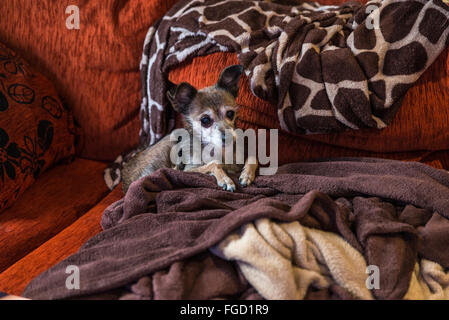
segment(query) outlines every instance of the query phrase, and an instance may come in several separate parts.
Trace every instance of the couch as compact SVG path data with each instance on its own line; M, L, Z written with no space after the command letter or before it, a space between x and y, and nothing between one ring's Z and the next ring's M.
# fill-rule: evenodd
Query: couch
M73 1L53 1L5 0L0 2L0 13L9 18L0 20L0 41L17 52L53 83L64 105L72 111L78 129L75 158L56 164L41 175L17 200L13 205L0 213L0 291L19 296L31 279L78 250L83 243L101 231L100 220L104 209L124 196L120 186L111 191L104 184L103 172L109 162L114 160L116 156L137 146L138 142L140 93L139 62L145 35L149 27L170 8L175 0L111 0L103 1L89 0L79 1L81 18L79 31L64 28L65 10ZM392 124L384 130L363 130L332 134L303 136L280 132L279 164L320 158L348 156L369 156L421 162L449 170L449 53L447 48L404 97L403 104ZM217 53L208 56L196 58L170 72L170 80L176 83L186 81L199 88L213 84L224 67L238 62L235 53ZM241 106L238 125L242 128L280 128L275 107L253 96L249 89L247 79L243 78L238 102ZM342 3L342 0L320 0L324 4ZM27 19L29 12L33 12L33 20Z

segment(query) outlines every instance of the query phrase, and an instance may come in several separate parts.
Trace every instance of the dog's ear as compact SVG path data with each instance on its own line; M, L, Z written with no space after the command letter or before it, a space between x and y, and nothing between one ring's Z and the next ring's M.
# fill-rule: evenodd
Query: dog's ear
M176 111L183 114L187 114L190 105L197 93L197 90L191 85L185 82L183 82L177 86L173 85L169 86L169 90L167 92L167 96L173 107Z
M239 82L241 75L243 71L243 67L240 65L233 65L223 70L216 85L217 87L225 90L229 92L235 97L237 97L239 89Z

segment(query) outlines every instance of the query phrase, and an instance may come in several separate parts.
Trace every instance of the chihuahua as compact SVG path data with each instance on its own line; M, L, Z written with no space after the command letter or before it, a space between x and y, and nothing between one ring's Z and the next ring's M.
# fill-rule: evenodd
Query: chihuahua
M123 190L125 194L131 183L164 167L174 168L182 171L196 172L213 175L216 179L218 186L224 190L232 192L236 190L236 186L228 174L240 173L239 183L244 187L248 186L254 181L258 164L254 156L247 157L243 165L225 163L216 159L205 164L202 155L195 159L202 159L195 162L183 152L186 146L182 144L188 143L189 150L196 141L200 147L201 153L207 148L214 150L223 150L231 143L235 143L236 136L235 123L238 107L235 100L239 90L239 82L243 69L239 64L225 68L221 74L216 84L198 91L191 85L184 82L178 85L171 84L171 88L167 91L167 97L175 111L182 114L186 131L191 138L186 141L173 139L168 135L152 146L138 152L128 161L124 164L122 172ZM182 159L182 163L173 163L170 156L174 149ZM198 152L193 147L193 153ZM234 161L236 157L233 147L234 156Z

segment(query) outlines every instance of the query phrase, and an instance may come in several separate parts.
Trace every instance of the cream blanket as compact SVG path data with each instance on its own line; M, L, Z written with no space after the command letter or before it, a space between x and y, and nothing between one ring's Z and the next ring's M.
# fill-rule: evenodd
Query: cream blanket
M336 283L344 288L356 298L365 299L374 299L365 284L367 265L362 255L344 240L335 234L301 226L299 222L285 223L276 223L268 219L260 219L243 227L237 232L230 235L213 248L212 252L225 259L236 261L244 276L257 291L266 299L285 300L303 299L309 287L312 286L319 289L329 287L332 283Z
M280 223L267 219L260 219L252 223L247 224L226 238L210 250L215 254L224 259L236 262L244 276L263 298L275 300L294 300L303 299L311 287L318 289L327 288L333 284L337 284L345 289L356 299L373 299L373 295L366 285L367 277L367 264L363 256L343 239L335 234L305 227L296 221L291 223ZM416 300L429 299L449 299L449 273L438 264L422 258L416 265L411 281L409 289L404 299Z
M421 259L420 263L416 263L415 269L412 275L410 286L408 291L404 298L410 300L449 300L449 270L445 271L442 266L434 262L425 259Z

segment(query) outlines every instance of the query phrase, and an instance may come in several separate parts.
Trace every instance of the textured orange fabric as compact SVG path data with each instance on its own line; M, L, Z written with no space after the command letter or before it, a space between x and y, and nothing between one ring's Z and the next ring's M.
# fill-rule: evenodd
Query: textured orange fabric
M15 202L20 195L46 170L62 159L70 158L75 154L74 141L74 128L72 114L64 109L52 84L44 77L36 71L16 53L0 43L0 213Z
M109 191L104 183L103 174L105 163L81 159L77 159L73 163L66 165L61 165L43 174L17 201L14 206L0 214L0 272L12 264L74 222L102 199Z
M79 154L83 157L100 160L113 160L119 154L132 148L138 143L140 94L140 82L139 65L145 36L151 24L169 9L176 0L80 0L76 1L66 0L1 0L0 5L0 40L21 54L28 60L39 65L39 70L53 82L66 105L73 110L74 115L84 134L79 147ZM70 16L65 13L67 7L76 4L80 11L80 30L66 28L66 19Z
M279 135L279 163L284 163L309 160L317 158L348 156L370 156L399 159L413 158L418 154L423 154L427 151L444 150L449 149L449 94L449 59L448 50L445 50L435 63L430 67L406 96L401 108L392 124L384 130L365 130L349 131L337 134L317 135L308 135L300 136L281 131ZM174 83L186 81L199 88L211 85L215 83L221 71L227 66L238 63L236 54L230 53L217 53L203 57L199 57L172 70L169 77ZM276 107L256 97L251 93L247 77L242 77L241 88L237 101L240 105L238 126L242 128L280 128ZM178 118L177 125L182 126Z
M100 221L103 212L109 205L123 197L122 188L119 186L93 208L71 225L20 260L0 274L0 291L11 294L20 295L23 290L30 281L35 277L77 251L82 244L101 231Z

